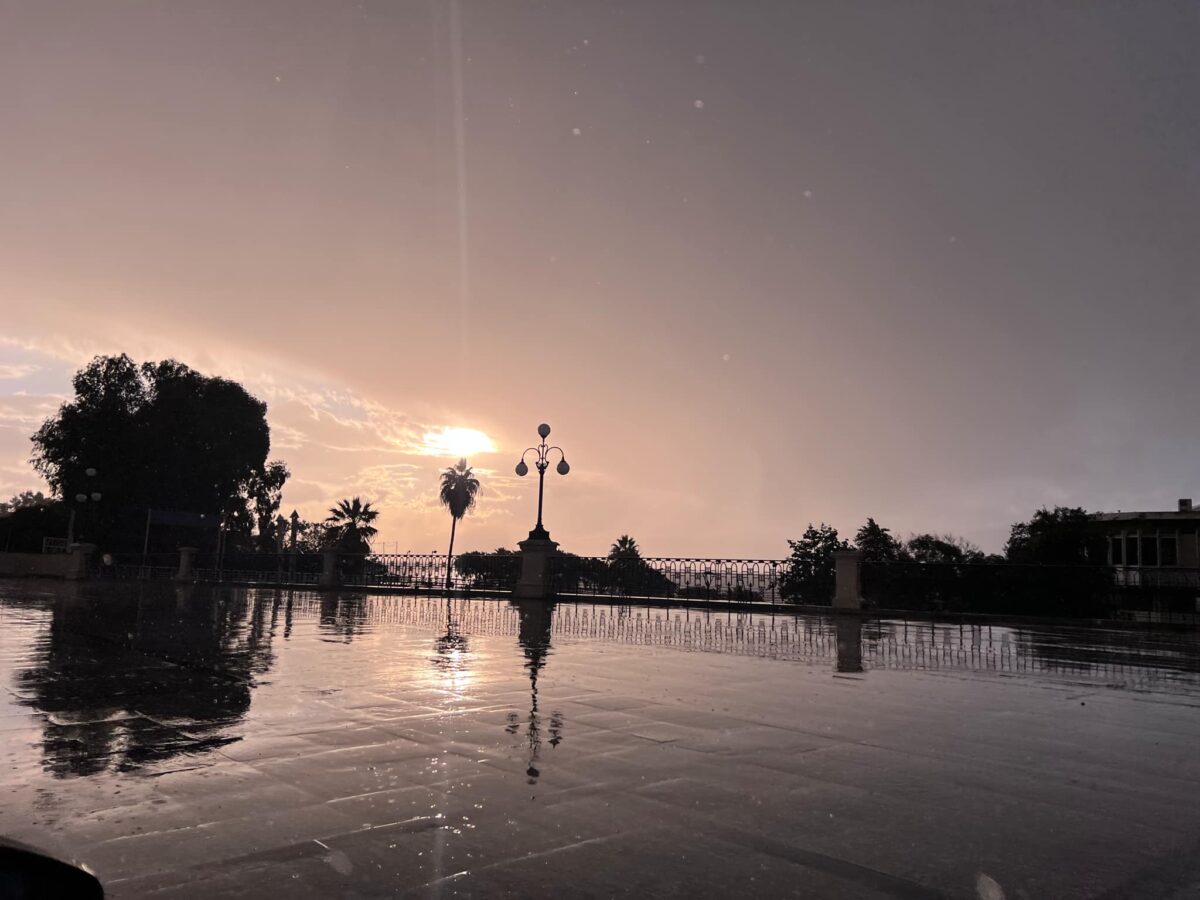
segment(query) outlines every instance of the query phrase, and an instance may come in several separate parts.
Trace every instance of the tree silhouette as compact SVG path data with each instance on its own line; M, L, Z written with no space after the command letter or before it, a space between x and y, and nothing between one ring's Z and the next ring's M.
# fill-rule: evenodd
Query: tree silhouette
M521 557L519 553L505 548L499 548L493 552L473 551L461 554L453 561L454 570L473 588L490 588L504 590L512 590L518 581L520 573Z
M255 479L267 477L270 438L265 405L233 381L203 375L174 360L136 364L128 355L97 357L73 376L74 398L62 405L33 436L33 467L47 479L56 498L69 500L77 493L102 492L103 498L91 512L90 538L117 550L141 549L147 509L176 510L238 517L245 514L250 498L247 487Z
M332 545L342 552L351 553L368 553L370 549L369 542L377 534L377 530L371 523L378 519L379 512L371 507L371 502L362 503L359 497L355 496L351 499L343 499L337 506L330 509L330 515L326 520Z
M452 517L452 526L448 554L446 576L446 588L451 588L453 548L455 539L457 521L465 516L475 506L480 484L464 457L454 466L449 467L442 473L439 495L439 500L449 511Z
M831 605L834 591L834 551L848 549L848 543L839 539L837 529L822 523L818 528L810 524L799 540L788 542L792 551L781 585L781 592L784 597L798 602L822 605Z
M855 547L863 553L863 560L870 562L890 562L901 561L906 558L906 551L902 543L891 534L890 530L877 524L873 518L868 518L867 522L857 532L855 538Z
M966 539L951 535L921 534L910 537L906 545L907 552L913 561L921 563L940 563L953 564L981 562L984 558L983 552L975 545Z
M1044 508L1037 511L1028 522L1014 523L1005 550L1007 558L1012 562L1042 564L1102 564L1106 559L1103 536L1095 530L1091 517L1083 508L1056 507L1052 510Z
M50 498L45 497L41 491L35 492L27 490L14 495L7 503L0 503L0 515L4 515L17 510L42 507L52 504L54 501Z
M276 551L281 536L277 531L276 518L279 512L282 498L282 489L290 474L286 465L278 460L268 464L263 473L255 473L246 483L246 493L248 501L247 517L252 517L255 526L257 551L263 553L271 553ZM288 531L285 526L284 535Z
M677 588L676 584L644 560L636 540L627 534L623 534L612 544L608 556L608 576L621 594L655 596L673 596Z
M614 561L626 559L641 559L641 552L636 540L627 534L623 534L612 544L608 557L609 561Z

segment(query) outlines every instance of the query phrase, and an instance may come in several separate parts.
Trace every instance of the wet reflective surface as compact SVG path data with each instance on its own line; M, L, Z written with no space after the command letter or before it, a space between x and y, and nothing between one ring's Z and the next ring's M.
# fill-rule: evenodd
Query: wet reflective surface
M568 896L1191 897L1200 883L1200 643L1194 633L970 626L560 604L134 585L63 585L0 581L0 833L90 865L114 897L285 896Z

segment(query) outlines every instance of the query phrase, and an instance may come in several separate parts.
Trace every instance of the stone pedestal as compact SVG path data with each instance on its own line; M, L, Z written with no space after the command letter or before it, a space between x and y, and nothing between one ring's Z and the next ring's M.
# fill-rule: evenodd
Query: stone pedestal
M318 583L320 587L330 588L337 587L339 583L338 560L338 553L335 551L325 551L322 555L323 560L322 571Z
M183 582L191 581L193 577L193 571L196 554L198 553L198 548L192 547L180 547L179 550L180 555L178 568L174 581Z
M518 544L521 550L521 575L512 595L518 598L548 598L552 596L550 560L558 554L558 544L547 537L532 537Z
M69 544L64 575L67 580L80 580L89 578L91 574L91 561L97 548L95 544L85 543Z
M862 604L860 581L860 566L863 554L857 550L834 551L835 569L835 593L833 603L834 609L851 610L861 610Z

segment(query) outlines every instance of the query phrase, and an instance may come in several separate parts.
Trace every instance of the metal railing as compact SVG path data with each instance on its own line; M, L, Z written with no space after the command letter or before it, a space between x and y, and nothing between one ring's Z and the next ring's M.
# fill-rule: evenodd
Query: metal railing
M341 584L368 587L383 587L424 591L440 591L448 588L455 591L510 592L515 585L520 572L520 556L516 553L474 553L456 554L452 559L443 554L338 554L338 579Z
M868 608L937 614L971 613L1072 618L1113 618L1133 621L1200 624L1200 569L1177 567L1048 566L1005 563L964 563L862 562L860 567L861 593ZM443 554L260 554L198 555L193 562L191 580L206 582L342 586L420 592L512 593L521 572L521 554L470 552L449 558ZM787 560L693 558L589 557L561 554L548 560L548 593L560 597L608 597L628 602L642 600L744 604L806 602L812 596ZM179 554L121 555L107 565L96 561L94 574L100 577L158 579L175 577L179 564Z
M318 584L322 569L322 556L318 554L298 554L222 553L222 554L199 554L193 562L192 580L204 582L229 582L263 584L287 584L314 585Z
M92 558L93 576L100 578L153 580L170 580L177 574L179 564L179 553L134 554L103 554Z
M788 565L785 560L696 558L582 557L564 554L550 560L550 574L553 593L559 596L610 596L614 597L737 602L782 602L781 584Z

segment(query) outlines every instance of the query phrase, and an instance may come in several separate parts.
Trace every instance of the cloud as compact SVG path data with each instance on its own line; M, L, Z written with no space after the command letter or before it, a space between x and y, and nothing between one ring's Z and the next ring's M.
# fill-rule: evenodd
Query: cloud
M63 400L60 395L35 395L23 393L14 393L0 398L0 427L18 428L28 431L36 430L47 418L56 412Z
M281 422L273 422L271 426L271 448L272 454L283 450L300 449L309 442L308 435L302 430Z
M37 338L17 337L5 336L0 338L0 345L17 348L26 352L39 355L48 359L75 365L82 365L95 356L105 352L103 343L89 339L70 338L59 334L48 334Z
M35 364L27 363L16 364L4 363L0 363L0 380L17 380L22 379L33 373L40 371L41 367Z

